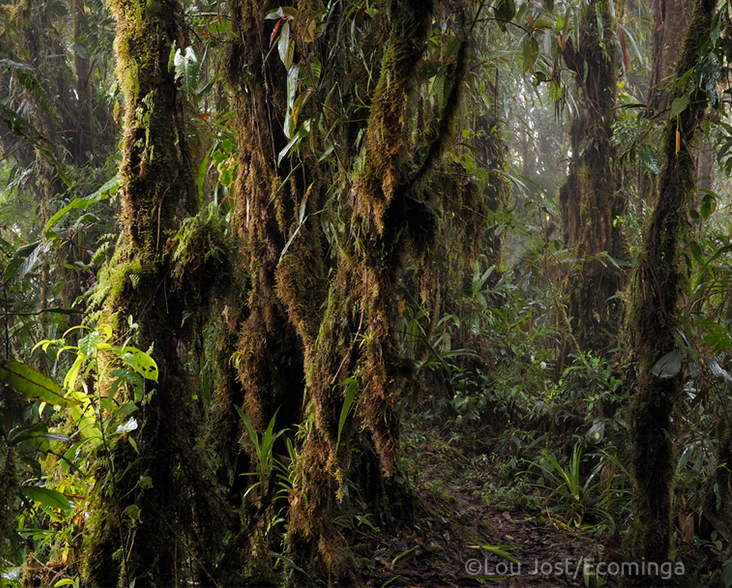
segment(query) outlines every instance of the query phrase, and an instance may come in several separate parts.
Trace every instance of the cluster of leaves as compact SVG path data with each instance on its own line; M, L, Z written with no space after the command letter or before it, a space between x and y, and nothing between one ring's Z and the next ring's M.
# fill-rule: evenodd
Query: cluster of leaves
M36 558L43 562L67 557L70 545L77 541L96 495L101 492L114 494L118 491L115 485L118 476L110 449L124 439L138 452L133 433L139 426L134 414L155 391L145 386L145 381L157 382L158 367L150 355L128 344L129 340L117 345L110 343L111 330L108 326L91 331L74 345L67 345L64 339L82 326L68 330L63 339L42 341L37 344L56 361L62 352L71 352L75 357L62 386L32 367L18 361L6 361L0 369L0 378L17 393L34 401L30 423L21 423L6 431L5 419L0 420L1 452L7 457L14 450L22 457L17 494L8 506L15 515L15 527L8 538L11 561L24 562L26 548L31 545ZM109 395L104 397L87 386L94 378L109 378L113 380ZM113 514L129 521L132 530L140 517L140 509L127 507L125 511ZM3 572L7 579L18 579L22 568L18 565ZM97 458L105 462L104 471L97 468ZM151 480L140 480L141 487L151 484ZM64 579L60 576L54 584L59 587ZM106 472L102 479L96 478L101 470ZM130 330L137 328L130 318Z

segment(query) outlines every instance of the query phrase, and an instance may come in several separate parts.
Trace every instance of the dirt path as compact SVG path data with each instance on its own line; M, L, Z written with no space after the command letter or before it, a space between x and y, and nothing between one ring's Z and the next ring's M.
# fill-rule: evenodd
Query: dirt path
M351 538L365 584L369 586L451 587L492 586L496 587L585 586L583 568L597 563L601 546L543 517L509 508L485 496L491 472L483 470L472 461L459 454L447 443L432 435L412 435L405 448L407 468L417 489L416 519L414 525L403 525L387 536L363 525ZM613 577L606 577L603 586L613 585Z

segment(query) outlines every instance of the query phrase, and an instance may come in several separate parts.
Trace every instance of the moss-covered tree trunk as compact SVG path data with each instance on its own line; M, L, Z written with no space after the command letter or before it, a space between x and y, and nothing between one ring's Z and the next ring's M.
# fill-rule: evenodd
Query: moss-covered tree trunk
M652 53L651 72L647 95L648 117L658 117L666 106L670 83L673 79L681 49L682 38L689 21L693 4L691 0L655 0L652 5L653 9L652 40ZM655 177L641 167L638 189L638 212L642 211L643 203L648 200L654 189Z
M283 185L282 180L291 170L289 158L278 163L278 155L289 141L283 130L286 103L287 73L282 62L274 56L265 59L270 51L269 34L275 22L264 17L278 6L277 2L258 2L251 0L230 0L235 40L229 54L228 74L237 113L239 147L238 160L236 224L244 245L243 255L251 283L247 304L249 312L241 333L236 361L240 379L244 385L246 413L258 430L263 431L278 408L278 426L289 426L299 421L303 395L303 346L297 335L312 337L312 331L301 322L291 321L275 273L292 228L290 224L298 213L303 197L302 178L308 175L307 169ZM298 286L302 295L296 299L305 320L317 321L319 271L308 263L314 273ZM311 223L302 229L305 236L313 230ZM311 202L309 210L315 210L316 202Z
M693 140L706 111L707 98L704 92L694 88L691 93L689 106L676 117L667 118L662 150L665 159L658 182L656 205L644 239L643 255L638 264L633 304L635 335L635 350L639 364L638 388L631 407L632 473L634 484L634 555L638 559L661 562L668 559L671 542L671 506L675 466L672 427L672 412L682 390L681 374L664 378L653 373L654 364L676 348L675 334L678 320L677 307L684 289L683 270L679 265L680 241L684 230L686 209L694 193L695 181L695 164L692 148ZM690 24L686 31L676 72L677 79L699 62L700 43L708 34L715 6L713 0L696 0ZM688 89L676 87L670 98L677 98Z
M625 274L615 260L624 260L627 255L622 226L614 220L625 212L626 202L619 192L615 164L616 151L611 139L615 114L617 83L615 44L612 34L610 11L607 4L592 2L584 8L580 17L580 36L578 48L569 41L563 53L568 67L575 72L580 98L580 113L570 126L572 156L568 178L558 194L563 217L565 242L578 258L578 267L571 275L568 314L579 348L584 351L603 352L612 345L622 323L623 306L615 295L624 286ZM598 27L598 19L605 23L604 32Z
M171 252L176 244L176 233L183 218L195 212L196 204L192 167L182 115L182 107L171 64L171 51L185 43L181 36L182 10L177 0L109 0L117 26L116 49L118 75L125 99L122 150L119 178L122 208L119 220L121 235L114 259L102 273L99 286L108 292L100 323L111 325L115 338L133 337L133 345L150 350L159 365L159 380L154 390L148 386L143 404L135 414L140 426L135 436L139 454L124 440L99 454L92 518L87 522L88 544L84 568L86 582L96 586L126 585L134 580L139 585L177 586L183 576L212 584L210 561L221 540L220 533L206 534L217 525L224 532L212 489L206 485L194 446L198 428L191 403L194 392L185 374L179 349L183 330L184 294L173 284ZM102 396L106 396L110 381L97 381ZM129 332L128 316L140 325L136 332Z
M279 5L248 0L230 0L234 38L226 67L240 122L236 220L252 288L247 299L247 314L234 357L244 391L244 410L260 431L278 408L279 427L300 421L302 445L294 467L288 531L288 553L299 565L334 582L355 583L347 546L333 526L333 515L348 486L351 437L360 434L380 462L363 466L387 478L395 471L400 429L399 400L406 381L402 373L398 330L400 286L408 258L427 271L444 211L453 212L472 227L483 222L472 220L485 209L482 197L469 175L440 165L449 145L468 69L468 42L461 37L460 50L447 68L445 107L432 109L423 127L415 126L420 62L440 4L420 1L374 3L372 11L346 10L336 4L318 29L315 24L323 16L316 3L304 0L284 9L278 19L264 18ZM301 121L309 117L312 123L297 152L279 156L292 136L284 131L288 114L288 79L308 80L307 105L298 110ZM462 229L460 235L475 246L474 232ZM340 103L324 105L337 88ZM343 407L349 393L354 401L347 413ZM293 52L279 50L287 46L288 32ZM469 29L461 21L462 36ZM345 29L355 38L343 38Z

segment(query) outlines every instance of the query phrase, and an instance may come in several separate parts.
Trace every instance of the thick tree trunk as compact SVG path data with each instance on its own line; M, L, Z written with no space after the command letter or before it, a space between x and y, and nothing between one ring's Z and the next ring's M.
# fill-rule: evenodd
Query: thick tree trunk
M172 47L184 45L180 33L183 12L177 1L109 0L117 25L117 69L125 100L122 151L119 179L122 207L120 220L121 239L114 259L100 277L101 287L110 290L100 324L108 324L120 340L132 334L135 346L152 351L159 367L159 379L154 391L148 389L144 404L135 415L140 426L135 434L139 455L124 441L112 446L107 454L100 448L94 515L87 525L89 540L85 564L86 582L98 586L127 585L134 580L140 585L178 585L180 569L209 584L212 580L210 562L225 530L214 490L206 484L194 447L198 424L193 414L191 389L178 350L185 307L183 293L174 286L171 253L182 218L195 212L197 203L180 97L169 62ZM128 333L128 316L140 323L136 333ZM139 508L139 521L126 514L131 506ZM104 397L110 381L97 381ZM105 471L113 463L114 470Z
M483 210L482 196L466 174L442 168L440 186L431 175L448 148L468 69L468 42L463 38L457 56L446 69L449 94L438 118L428 116L427 129L414 130L416 89L420 86L419 66L437 10L436 2L380 3L374 14L334 9L317 39L305 40L304 28L317 18L309 1L296 2L279 21L264 18L279 5L248 0L230 0L235 39L226 65L240 120L236 221L253 287L247 301L248 313L235 356L245 392L245 411L261 431L279 405L278 428L301 420L302 446L295 463L288 532L288 552L298 565L334 582L355 583L348 547L333 526L333 514L343 496L351 463L350 442L360 427L377 460L363 466L387 478L395 471L400 429L399 400L406 381L400 371L399 314L400 285L407 257L429 266L437 238L438 210L454 212L464 225L485 227L474 215ZM294 75L271 50L272 43L286 43L278 34L287 23L294 46L291 63L305 72L315 60L322 84L307 84L310 100L299 112L300 121L311 116L311 133L289 157L277 156L289 140L285 133L288 76ZM368 33L361 41L361 56L345 51L340 31L351 17ZM369 103L366 119L347 100L337 108L323 104L336 86L340 95ZM341 417L347 390L355 396L352 408ZM475 246L474 232L463 231L464 240Z
M580 114L571 127L572 159L567 180L558 195L563 217L565 243L578 257L579 268L572 276L569 308L568 312L576 340L581 350L602 353L612 345L622 323L623 306L615 296L625 283L625 272L619 268L614 260L622 260L628 255L621 225L613 221L625 211L626 203L619 191L614 166L616 151L611 141L615 112L617 79L614 44L610 36L610 14L607 8L600 14L595 4L589 4L582 12L579 49L569 43L564 52L565 63L574 71L582 98ZM602 39L597 22L600 17L606 25Z
M634 300L635 349L639 364L638 389L631 408L631 435L633 447L632 472L635 490L633 502L635 525L634 554L637 559L660 562L668 560L671 537L671 506L674 477L673 435L671 430L673 409L682 389L681 375L663 378L653 374L653 368L659 359L676 348L675 335L677 320L677 306L683 290L683 270L679 266L679 243L685 220L686 208L695 189L695 163L692 150L692 142L706 111L707 96L696 88L692 93L689 106L677 117L667 119L662 149L665 159L658 183L658 199L644 242L644 257L639 261ZM684 37L682 52L676 70L676 78L680 77L698 62L701 41L708 33L715 7L713 0L697 0L690 24ZM671 98L678 97L683 90L676 88Z

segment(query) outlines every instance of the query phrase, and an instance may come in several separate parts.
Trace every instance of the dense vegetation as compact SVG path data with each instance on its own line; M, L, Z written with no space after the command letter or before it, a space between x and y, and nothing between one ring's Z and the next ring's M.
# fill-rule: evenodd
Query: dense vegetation
M732 219L729 215L732 131L727 111L732 40L730 5L709 0L630 1L292 0L9 0L0 6L0 262L2 284L0 334L0 582L12 586L230 586L491 585L732 585Z

